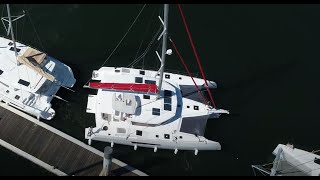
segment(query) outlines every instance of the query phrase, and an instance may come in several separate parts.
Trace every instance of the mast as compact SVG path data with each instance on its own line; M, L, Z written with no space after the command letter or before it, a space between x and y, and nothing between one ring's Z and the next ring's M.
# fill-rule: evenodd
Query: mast
M163 38L162 46L161 63L160 72L159 87L158 94L157 98L160 98L160 94L162 86L163 76L164 71L165 59L167 47L167 36L168 22L168 18L169 6L168 4L164 4L164 25Z
M12 22L10 10L9 4L7 4L7 10L9 22L9 26L11 33L11 37L13 42L15 54L16 58L18 55L16 47L16 44L14 36ZM17 65L19 65L19 62L17 62Z

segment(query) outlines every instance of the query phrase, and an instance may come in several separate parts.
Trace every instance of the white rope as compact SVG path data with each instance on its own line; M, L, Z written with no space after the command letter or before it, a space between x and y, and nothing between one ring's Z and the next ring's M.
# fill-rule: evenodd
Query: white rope
M144 5L134 20L133 23L132 23L127 31L117 45L113 50L106 60L104 62L100 67L100 68L104 66L105 64L110 58L119 46L130 31L133 26L138 18L142 12L146 5L145 3ZM84 84L87 84L91 79L90 77L89 80Z

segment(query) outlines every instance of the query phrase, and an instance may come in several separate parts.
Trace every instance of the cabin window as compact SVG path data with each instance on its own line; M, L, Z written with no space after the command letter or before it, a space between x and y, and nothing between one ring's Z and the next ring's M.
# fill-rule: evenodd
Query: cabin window
M115 70L116 73L120 73L120 70L118 69Z
M140 69L140 74L143 75L145 75L145 71L141 70Z
M170 79L170 75L169 74L165 74L165 78L168 79Z
M179 80L182 80L182 77L179 77Z
M105 131L109 130L108 129L108 127L107 126L103 126L102 130L103 129Z
M13 42L9 42L8 45L11 46L13 45Z
M164 97L164 103L167 104L171 104L172 100L171 102L171 97Z
M20 79L18 82L18 83L28 87L30 83L31 82L28 82L24 80Z
M164 90L164 110L169 111L171 111L172 107L171 106L172 101L171 97L172 95L172 91L166 90Z
M143 82L143 78L141 77L135 77L135 83L142 83Z
M143 95L143 99L150 99L150 95Z
M172 91L168 90L164 90L164 97L171 97L172 95Z
M9 93L11 91L7 90L6 89L6 93Z
M136 130L136 135L141 136L142 136L142 131L138 130Z
M20 52L21 49L17 48L16 47L16 51L19 52ZM12 47L8 50L14 51L14 47Z
M150 80L145 80L145 84L156 84L156 81Z
M164 138L167 139L171 138L170 137L170 135L168 134L164 134Z
M190 108L190 106L187 106L187 108Z
M194 106L194 110L199 110L199 106Z
M19 97L21 96L17 95L16 94L15 99L19 100L21 98Z
M181 139L184 137L180 136L178 137Z
M164 110L171 111L172 107L171 109L171 104L164 104Z
M158 108L152 108L152 115L155 115L160 116L160 109Z
M0 75L5 71L0 70Z
M159 138L159 135L156 135L156 138Z

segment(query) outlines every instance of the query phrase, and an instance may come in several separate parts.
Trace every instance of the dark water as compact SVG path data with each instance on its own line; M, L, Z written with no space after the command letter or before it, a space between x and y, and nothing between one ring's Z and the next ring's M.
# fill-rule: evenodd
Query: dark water
M150 149L139 149L135 152L132 147L116 145L114 156L119 159L151 175L253 175L251 164L269 163L274 158L271 154L277 144L289 142L308 151L320 149L319 138L319 97L320 33L320 5L201 5L182 5L207 78L217 82L219 88L214 91L214 98L218 107L231 110L231 114L223 116L219 119L209 119L205 136L209 139L219 141L222 146L222 151L200 152L197 157L191 152L180 152L175 156L173 151L161 150L155 153ZM84 128L94 124L94 115L85 112L89 90L82 88L91 75L92 70L98 69L115 47L138 13L142 5L14 5L11 10L17 14L22 8L28 9L34 26L41 40L39 42L28 17L18 23L18 40L38 48L67 64L73 69L77 82L74 93L64 90L59 91L59 95L71 102L69 104L55 99L52 104L57 113L55 119L47 123L85 142L84 137ZM142 39L145 39L140 54L146 47L159 25L156 15L151 21L152 25L148 26L152 14L157 15L161 12L159 5L148 5L135 25L124 41L106 65L111 66L127 66L135 57ZM174 40L192 72L199 73L177 6L171 6L169 24L170 35ZM1 148L0 156L1 162L6 162L6 169L0 168L0 175L50 175L41 169ZM175 53L167 59L166 69L184 70ZM156 67L158 62L154 52L156 47L147 54L144 63L145 67ZM94 142L93 146L101 150L106 144ZM13 171L17 164L20 171ZM2 28L1 35L5 34Z

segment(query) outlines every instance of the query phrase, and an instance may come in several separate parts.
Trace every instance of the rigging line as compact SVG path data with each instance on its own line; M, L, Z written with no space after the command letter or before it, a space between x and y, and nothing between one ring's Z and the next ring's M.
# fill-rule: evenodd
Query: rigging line
M31 17L29 13L29 11L25 10L26 13L30 20L32 26L36 34L36 36L39 42L42 49L42 51L46 52L45 51L44 46L43 46L39 36L33 23Z
M16 20L16 36L15 37L18 42L18 24Z
M143 53L131 63L126 67L134 66L139 60L140 60L145 57L146 53L147 54L156 38L160 32L161 30L161 25L158 30L155 34L152 39L149 43L147 47Z
M320 148L319 150L312 151L311 153L315 154L319 152L320 152Z
M158 29L158 30L151 41L149 43L147 47L143 53L129 65L128 64L128 68L129 66L133 66L140 60L145 57L148 52L150 49L153 43L157 36L160 32L161 28Z
M142 45L145 39L147 33L150 27L151 23L151 19L152 19L156 9L155 7L152 14L149 18L148 25L146 29L145 30L144 35L141 42L137 52L135 58L136 59L138 55Z
M26 10L23 11L29 11L30 12L33 8L34 7L30 7L28 10L27 5L28 4L24 4L24 6Z
M251 167L254 173L254 176L257 176L255 172L255 168L253 167Z
M186 70L188 74L191 78L199 94L202 98L207 105L208 103L208 101L200 91L200 90L198 86L194 80L189 70L180 54L175 44L171 38L170 36L169 39L172 44L174 48L177 53L178 56L181 62Z
M274 163L272 162L270 163L261 165L261 166L265 166L272 165Z
M122 38L118 43L117 46L116 46L108 57L100 67L104 66L105 64L110 58L119 46L130 31L133 26L138 18L142 12L146 5L145 3L144 6L143 6L138 14L132 23L127 31ZM90 77L89 80L84 84L86 85L91 79Z
M3 3L2 14L1 16L3 17L4 11L6 5L4 4Z
M26 19L24 17L23 19L22 29L21 38L21 42L23 42L23 37L24 33L23 35L24 31L24 27Z
M216 106L213 99L211 92L208 87L208 83L204 74L204 72L197 53L189 30L187 24L182 10L180 4L178 4L179 10L184 23L185 28L189 38L190 42L191 45L195 56L202 75L203 80L204 79L206 87L210 97L210 101L211 100L214 107L215 109L216 107Z
M251 166L252 170L253 170L254 176L257 176L255 168L256 169L257 169L258 172L264 176L265 176L265 172L264 172L257 168L253 166Z
M271 171L268 169L267 169L260 165L255 165L251 166L254 171L256 169L259 173L260 171L260 174L264 175L262 176L270 175Z

